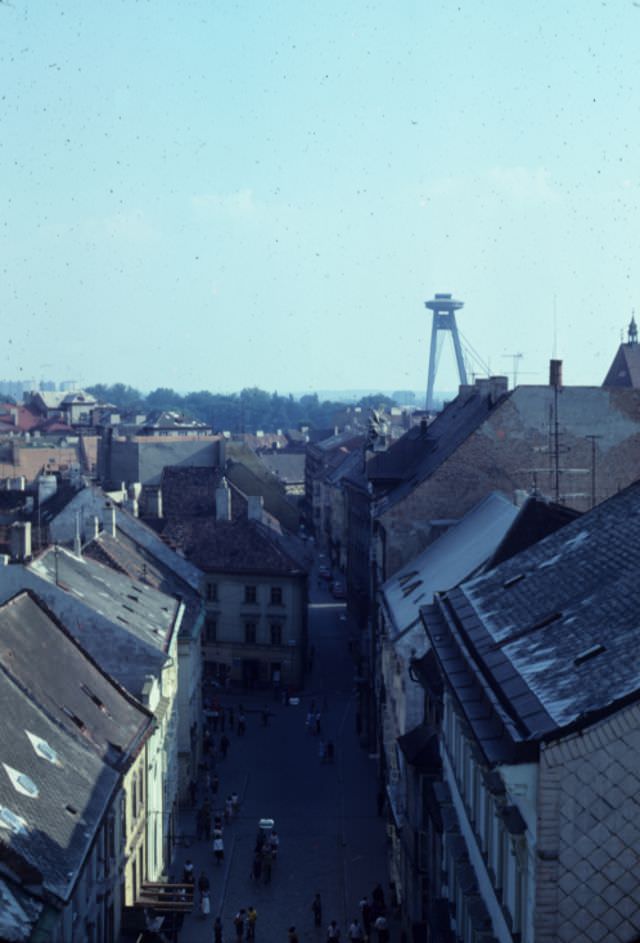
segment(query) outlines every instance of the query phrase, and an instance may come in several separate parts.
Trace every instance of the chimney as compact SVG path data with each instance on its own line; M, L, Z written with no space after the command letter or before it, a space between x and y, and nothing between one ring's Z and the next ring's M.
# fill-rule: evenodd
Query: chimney
M257 495L255 496L248 496L248 519L253 520L262 521L263 515L263 505L264 503L262 495Z
M491 376L489 379L489 386L491 401L494 404L500 397L508 392L508 376Z
M163 518L163 509L162 492L161 488L155 488L147 490L146 494L146 513L148 517L156 518L160 519Z
M80 516L79 512L76 512L75 517L74 549L74 553L77 557L81 557L82 553L82 544L80 532Z
M527 500L529 496L527 491L523 489L514 489L514 498L513 502L515 506L520 508L524 505Z
M223 477L220 485L216 490L216 519L219 521L231 521L231 493L226 478Z
M559 390L562 389L562 360L551 359L550 362L549 381L549 385Z
M16 522L11 525L10 532L10 548L11 558L15 561L24 561L28 559L32 556L31 538L31 522Z
M490 382L488 378L477 378L475 381L475 385L477 392L483 396L488 396L490 393Z
M92 539L97 539L100 533L100 521L98 516L94 515L92 519L93 530Z
M115 538L116 536L116 508L111 504L107 504L104 513L104 528L106 533Z

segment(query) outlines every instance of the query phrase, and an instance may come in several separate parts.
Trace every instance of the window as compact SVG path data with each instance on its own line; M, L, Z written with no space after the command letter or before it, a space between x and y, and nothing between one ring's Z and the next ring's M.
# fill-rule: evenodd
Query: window
M270 632L271 644L275 646L280 646L282 643L282 627L280 624L276 623L270 625Z
M244 599L245 603L257 603L257 587L254 585L246 585L245 588L245 595Z
M214 643L217 639L217 619L212 617L207 617L205 621L205 641L208 643Z
M245 643L250 644L255 644L256 640L256 623L252 622L246 622L245 625Z
M272 586L270 593L270 601L271 605L283 605L283 595L282 588L278 586Z
M206 590L206 595L207 601L214 602L218 602L218 588L217 583L207 583Z

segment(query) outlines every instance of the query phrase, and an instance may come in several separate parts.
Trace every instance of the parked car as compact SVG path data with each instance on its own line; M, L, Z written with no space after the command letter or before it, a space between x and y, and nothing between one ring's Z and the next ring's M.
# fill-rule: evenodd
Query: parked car
M346 591L345 587L343 583L339 581L335 581L332 583L331 590L332 594L335 599L346 599Z

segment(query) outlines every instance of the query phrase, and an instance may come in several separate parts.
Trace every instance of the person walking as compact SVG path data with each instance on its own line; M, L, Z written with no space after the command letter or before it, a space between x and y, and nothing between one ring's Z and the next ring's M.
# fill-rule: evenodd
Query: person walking
M295 926L290 926L288 930L288 943L299 943L299 939L296 930Z
M252 905L247 908L247 929L246 940L255 940L255 935L257 916L257 912L254 906Z
M384 914L386 909L383 887L378 881L372 892L373 910L376 916Z
M238 736L244 736L246 729L246 720L245 716L243 712L240 712L238 719L237 728L237 732Z
M209 891L208 891L201 895L200 904L200 914L202 919L206 919L210 914L211 910L210 899L210 895Z
M335 919L330 922L330 923L327 929L327 939L328 943L338 943L341 937L341 932L339 927Z
M221 830L215 830L213 840L213 850L216 863L218 866L223 862L224 856L224 843Z
M198 880L198 887L201 898L204 894L208 894L210 891L210 882L206 873L202 871Z
M365 937L369 938L371 933L371 928L373 916L371 906L366 895L360 900L359 904Z
M183 883L193 885L195 882L195 877L194 866L191 860L187 859L183 868Z
M387 918L381 913L376 919L374 925L377 932L377 937L378 943L389 943L390 932L388 926Z
M322 924L322 905L320 893L316 891L311 907L314 919L314 926L319 928Z
M234 918L234 927L237 941L241 941L244 937L245 923L245 911L243 907L236 914Z
M219 779L218 774L214 773L211 779L211 791L214 798L217 794L219 789Z
M262 855L260 850L256 850L254 853L254 857L252 865L251 874L252 879L256 882L260 880L262 873Z
M220 916L216 916L214 923L214 943L223 943L223 929L221 920Z
M224 815L226 824L229 824L231 820L233 812L233 804L231 795L228 795L225 801Z
M222 755L223 759L226 759L230 744L229 739L226 734L223 734L220 741L220 748Z
M234 791L231 795L231 809L232 817L237 817L239 810L239 799L238 794Z
M273 863L271 847L265 844L262 851L262 871L264 878L264 883L266 884L270 883L272 875L272 865Z
M348 934L350 943L362 943L363 939L363 930L361 925L357 918L354 918L348 929Z

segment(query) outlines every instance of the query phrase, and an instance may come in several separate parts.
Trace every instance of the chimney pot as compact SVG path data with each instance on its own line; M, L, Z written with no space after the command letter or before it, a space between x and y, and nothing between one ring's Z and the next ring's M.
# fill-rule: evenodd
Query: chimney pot
M231 521L231 493L226 478L223 478L221 484L216 490L216 519L219 521Z
M558 389L562 389L562 360L551 359L550 362L549 385Z
M263 505L264 503L262 494L255 496L248 496L248 505L247 509L248 513L248 519L261 521L263 516Z

